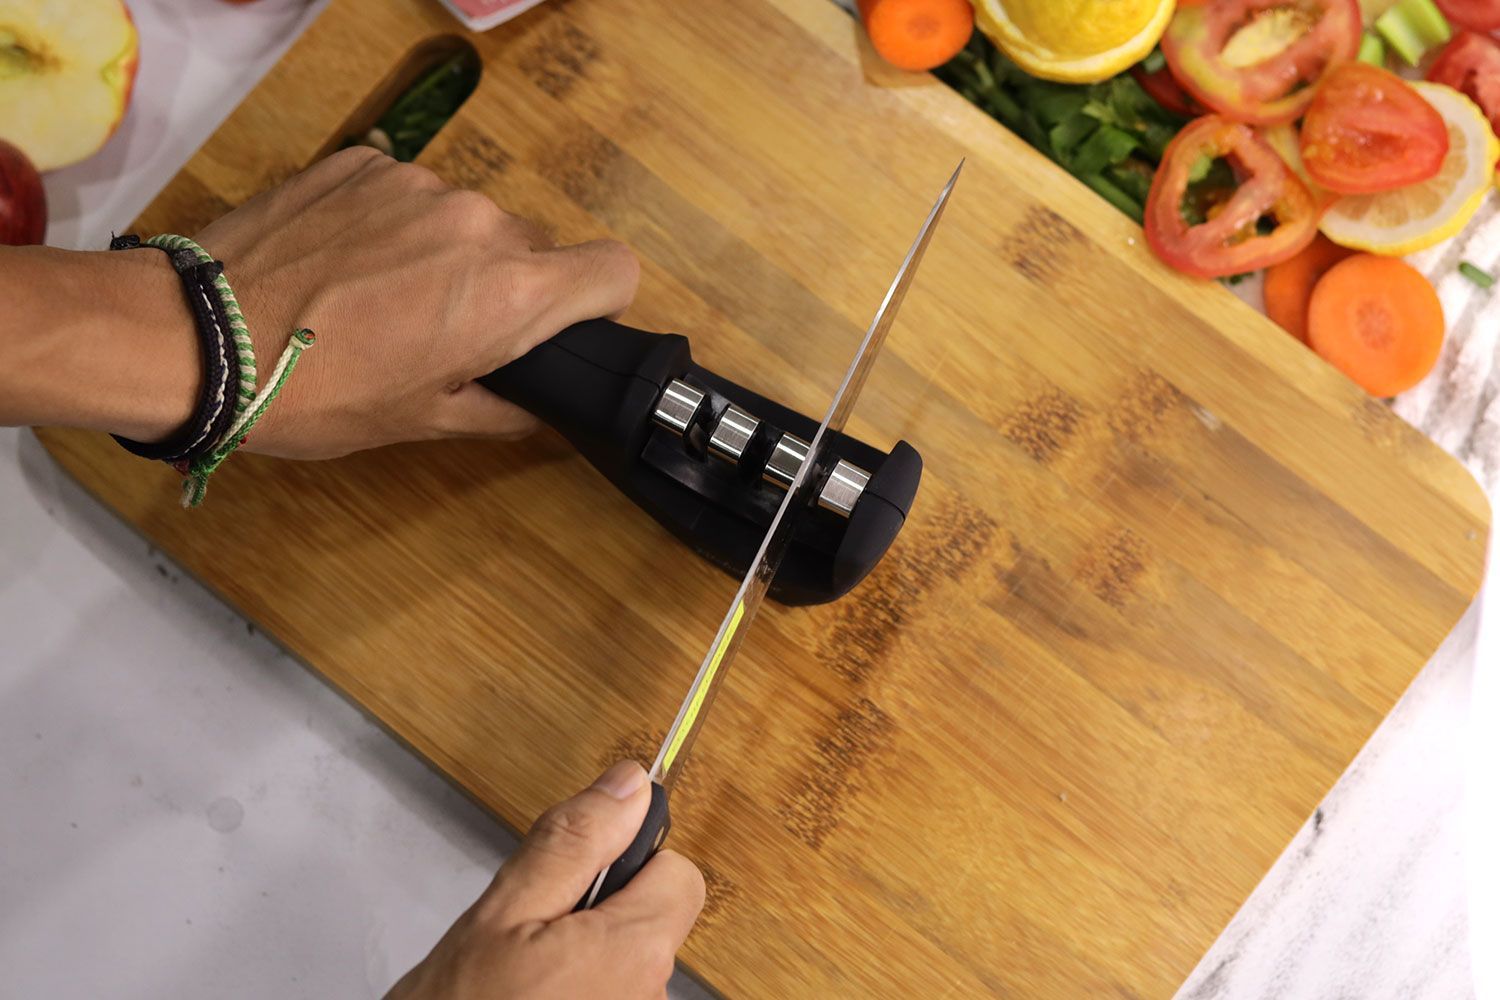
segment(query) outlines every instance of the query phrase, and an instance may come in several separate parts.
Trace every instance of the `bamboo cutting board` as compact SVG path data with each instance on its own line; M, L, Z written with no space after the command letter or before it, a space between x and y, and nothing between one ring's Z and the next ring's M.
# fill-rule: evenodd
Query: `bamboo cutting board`
M826 0L556 0L473 43L486 63L480 88L421 159L441 175L544 222L567 242L611 233L638 248L645 275L630 323L691 334L699 361L804 411L819 413L933 196L963 154L970 163L851 428L882 448L905 436L924 453L928 472L912 519L885 562L849 599L820 609L767 609L729 680L675 798L673 844L703 866L709 903L682 956L708 982L731 996L1165 997L1174 990L1468 604L1479 582L1489 514L1481 492L1457 464L1216 285L1177 278L1150 259L1137 228L934 80L889 76L866 57L853 22ZM517 829L622 754L649 761L734 586L673 541L549 433L519 445L449 443L399 447L316 466L237 457L219 474L204 510L180 512L172 474L136 461L101 436L46 431L45 444L89 489ZM424 55L458 43L458 29L433 1L337 1L149 208L139 231L190 231L336 145Z

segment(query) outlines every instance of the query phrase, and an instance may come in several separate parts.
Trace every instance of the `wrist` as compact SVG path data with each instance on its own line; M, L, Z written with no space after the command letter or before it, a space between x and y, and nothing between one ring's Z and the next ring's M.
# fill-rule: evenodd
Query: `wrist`
M9 422L64 425L106 431L144 442L166 437L191 418L203 375L197 333L179 281L166 256L155 251L83 252L27 247L16 255L15 275L23 304L13 329L6 332L6 351L16 355L7 392L14 399L5 414Z

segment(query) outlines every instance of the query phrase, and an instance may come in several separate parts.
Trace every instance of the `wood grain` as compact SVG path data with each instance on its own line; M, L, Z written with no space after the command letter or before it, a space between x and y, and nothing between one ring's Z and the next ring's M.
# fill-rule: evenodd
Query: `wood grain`
M851 429L876 444L910 438L928 462L917 511L888 558L851 598L825 608L766 611L732 674L675 797L674 844L704 866L710 901L683 958L715 987L735 996L1166 996L1176 987L1464 609L1479 583L1489 513L1483 495L1457 464L1216 285L1177 278L1150 259L1137 228L937 82L888 74L869 58L851 21L825 0L555 0L473 42L486 64L480 89L422 157L438 174L538 219L566 241L612 233L639 249L645 274L631 323L691 334L699 361L807 411L819 411L932 197L962 155L970 163ZM139 463L97 435L45 431L46 446L89 489L516 828L623 753L648 760L734 589L611 489L558 439L403 446L317 466L238 457L220 473L204 510L181 513L170 473ZM141 231L190 231L329 149L409 54L459 30L427 1L337 1L143 215ZM230 527L255 545L216 545Z

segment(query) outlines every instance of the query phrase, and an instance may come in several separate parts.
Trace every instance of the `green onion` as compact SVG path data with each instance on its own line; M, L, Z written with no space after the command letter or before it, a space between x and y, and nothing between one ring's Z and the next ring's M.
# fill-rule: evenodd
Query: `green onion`
M1448 41L1452 34L1451 26L1432 0L1402 0L1375 21L1375 29L1388 45L1410 66L1417 65L1427 51Z
M1496 278L1488 272L1467 261L1463 261L1458 266L1458 271L1477 286L1482 289L1488 290L1495 284Z
M1357 56L1358 60L1381 68L1385 67L1386 53L1385 45L1379 35L1373 32L1367 32L1363 35Z
M1144 206L1101 175L1093 174L1078 177L1083 182L1106 200L1138 223L1142 223L1144 219Z

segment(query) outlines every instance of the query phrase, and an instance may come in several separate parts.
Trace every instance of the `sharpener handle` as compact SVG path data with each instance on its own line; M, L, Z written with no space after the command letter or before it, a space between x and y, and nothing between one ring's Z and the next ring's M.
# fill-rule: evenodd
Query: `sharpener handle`
M666 788L658 782L652 782L650 803L642 824L631 843L619 857L600 874L600 878L592 884L574 908L574 912L590 909L607 899L631 880L657 852L670 830L670 818Z
M478 379L479 384L522 407L561 433L595 466L612 478L626 473L638 457L652 428L650 416L664 387L686 369L691 358L688 340L680 335L645 332L603 318L574 324L506 366Z

